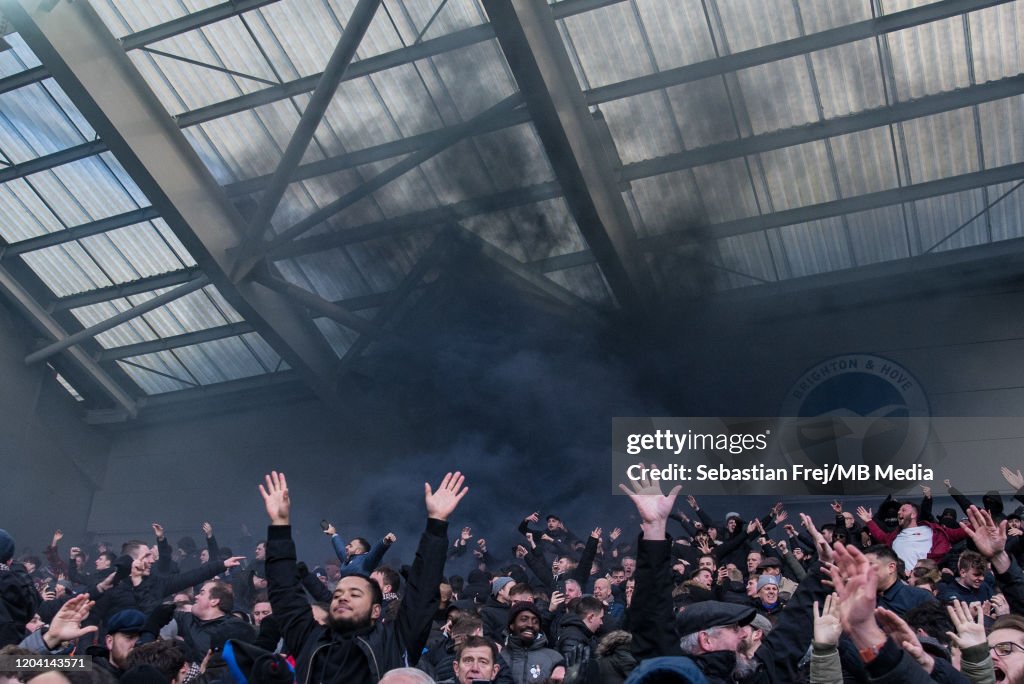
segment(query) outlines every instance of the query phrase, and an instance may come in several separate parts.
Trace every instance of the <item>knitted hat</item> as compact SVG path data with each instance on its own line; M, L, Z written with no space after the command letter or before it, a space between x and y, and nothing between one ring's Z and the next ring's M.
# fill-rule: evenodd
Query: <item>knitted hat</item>
M508 576L504 576L502 577L498 577L493 580L491 584L491 595L497 597L504 587L515 582L513 578Z
M14 539L6 530L0 529L0 563L7 563L14 557L15 546Z
M773 585L778 587L780 583L778 576L763 574L759 577L757 584L757 590L758 592L764 587L768 585Z
M543 620L540 611L533 603L527 602L518 602L513 604L509 610L508 617L508 624L511 625L515 622L516 617L523 612L530 612L537 617L538 620Z

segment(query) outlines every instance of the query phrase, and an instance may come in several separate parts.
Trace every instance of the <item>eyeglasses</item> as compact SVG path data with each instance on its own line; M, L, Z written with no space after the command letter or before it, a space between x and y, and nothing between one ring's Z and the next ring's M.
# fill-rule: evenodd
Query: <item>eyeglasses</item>
M1010 655L1014 650L1018 650L1024 653L1024 646L1013 642L1001 642L994 645L990 646L990 650L995 652L997 655L1005 657Z

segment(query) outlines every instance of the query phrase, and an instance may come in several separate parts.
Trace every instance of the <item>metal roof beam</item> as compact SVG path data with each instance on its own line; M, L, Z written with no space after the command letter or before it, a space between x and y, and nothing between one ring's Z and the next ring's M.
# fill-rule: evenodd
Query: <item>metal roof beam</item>
M942 0L930 4L751 49L639 77L589 90L586 94L588 104L595 105L761 65L937 21L985 8L1007 3L1013 0Z
M192 268L174 271L97 289L74 294L59 298L50 303L47 309L52 312L65 311L140 294L150 292L154 290L177 286L192 280L201 272L197 269Z
M735 236L858 212L881 208L900 204L1024 179L1024 162L951 177L788 210L708 226L708 235L714 239ZM687 244L690 237L689 233L670 232L637 239L642 251L660 251ZM596 260L587 249L579 252L554 257L536 262L536 266L546 272L592 263Z
M869 210L960 192L1017 180L1024 178L1024 163L1018 163L932 181L915 184L803 207L711 225L708 232L715 239L734 236ZM644 251L656 250L667 244L678 243L680 237L672 232L640 239Z
M0 259L50 247L151 220L160 217L160 212L154 207L150 206L84 224L77 225L63 230L31 238L6 246L0 253Z
M231 0L214 6L187 14L173 20L121 37L120 42L125 51L139 48L157 42L212 24L279 1L280 0Z
M520 105L522 100L518 92L509 96L467 121L447 129L436 136L434 140L416 152L397 162L344 195L313 212L275 236L263 245L259 253L261 257L272 253L362 199L466 138L473 135L492 118L498 117Z
M6 93L26 86L35 83L41 82L50 77L48 72L44 67L38 66L0 79L0 94Z
M105 349L98 355L97 359L100 363L150 354L177 348L209 342L254 332L253 326L245 322L237 322L198 331L171 336L165 338Z
M11 274L8 270L0 266L0 287L18 306L24 310L37 328L45 334L57 340L65 339L69 336L60 325L52 318ZM137 412L136 402L94 359L79 346L73 345L68 350L68 356L93 380L130 416L134 417Z
M530 0L485 0L484 5L503 51L522 92L572 215L595 256L613 295L624 309L642 311L652 289L635 253L635 232L616 180L617 154L600 132L588 108L548 5Z
M305 180L364 165L383 161L416 152L432 142L440 135L444 135L451 127L446 127L392 141L301 165L296 168L292 181ZM483 121L472 135L480 135L527 123L531 120L528 109L514 109ZM245 195L261 191L268 183L271 175L264 175L231 183L224 186L229 196Z
M374 323L353 313L342 305L336 304L316 294L283 279L274 274L262 270L254 273L255 279L265 286L288 297L315 313L328 318L350 329L360 333L375 333L379 330Z
M693 149L625 165L622 170L622 180L634 180L737 158L752 154L785 148L914 119L1000 99L1017 96L1024 92L1024 74L983 84L864 111L815 123Z
M495 37L493 29L489 24L482 24L364 59L353 63L342 80L351 80L486 41ZM181 114L176 117L180 126L184 128L312 91L315 87L320 74L314 74L277 86L268 88ZM557 19L575 15L624 1L620 0L564 0L551 5L551 10Z
M90 157L101 153L107 150L106 144L100 140L94 140L26 161L11 165L0 169L0 183L3 183Z
M295 170L304 154L361 42L382 0L358 0L346 26L289 141L279 162L259 199L258 206L246 229L243 248L252 246L255 253L288 185L293 181ZM243 258L237 262L235 271L232 275L236 280L247 274L253 265Z
M315 326L284 297L252 282L233 283L227 275L232 270L244 223L212 175L88 2L60 3L44 13L33 0L1 0L2 11L85 118L96 131L228 302L257 330L278 354L329 404L337 404L336 370L337 358Z
M45 359L76 344L115 327L200 289L210 282L206 275L199 275L191 281L117 314L75 333L59 338L53 343L28 355L25 360L25 364L32 364Z
M476 198L444 206L338 230L292 241L275 250L274 258L283 259L327 250L382 237L399 235L407 232L444 226L465 218L548 200L561 196L561 191L557 182L548 182Z

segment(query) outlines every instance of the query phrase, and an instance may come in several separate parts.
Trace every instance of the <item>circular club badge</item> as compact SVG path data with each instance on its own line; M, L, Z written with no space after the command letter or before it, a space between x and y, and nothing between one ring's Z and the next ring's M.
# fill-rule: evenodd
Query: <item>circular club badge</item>
M873 354L847 354L830 358L813 365L788 389L781 407L780 445L792 462L813 465L839 464L905 468L915 465L928 440L930 410L926 394L913 374L901 364ZM862 487L849 486L846 491L856 491Z

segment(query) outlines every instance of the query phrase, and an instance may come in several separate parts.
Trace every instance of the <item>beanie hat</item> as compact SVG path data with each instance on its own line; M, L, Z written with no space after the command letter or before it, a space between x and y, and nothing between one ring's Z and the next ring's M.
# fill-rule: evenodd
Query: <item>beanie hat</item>
M538 618L538 620L543 620L539 609L532 603L523 601L525 602L517 602L513 604L508 613L508 624L512 625L519 614L523 612L530 612Z
M764 587L770 584L777 587L780 585L778 576L763 574L759 578L757 582L757 590L758 592Z
M4 529L0 529L0 563L7 563L14 557L15 545L13 537Z
M491 584L491 595L497 597L504 587L515 582L513 578L508 576L502 576L494 579Z

